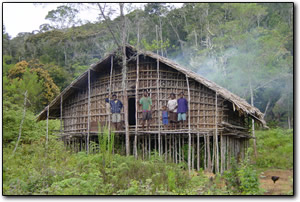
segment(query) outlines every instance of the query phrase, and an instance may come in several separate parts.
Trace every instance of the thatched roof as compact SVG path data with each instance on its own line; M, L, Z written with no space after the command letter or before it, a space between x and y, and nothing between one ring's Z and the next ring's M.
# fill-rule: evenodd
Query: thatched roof
M263 127L267 127L265 122L263 113L259 112L261 111L255 107L250 105L245 99L243 99L224 88L211 81L208 80L196 73L190 70L184 68L178 64L166 58L149 51L143 51L139 50L139 54L150 57L154 59L159 59L160 62L165 64L175 69L193 79L199 82L210 89L216 92L220 96L227 100L233 104L233 109L250 116L261 123ZM59 111L60 105L60 100L62 95L64 100L74 91L74 87L87 82L87 77L89 69L95 71L101 66L106 63L110 62L111 56L115 55L117 51L114 51L105 57L95 64L91 65L91 67L87 70L62 91L61 94L56 97L38 116L38 121L46 119L48 106L50 110L50 117L53 117L52 112ZM135 48L127 44L127 50L134 52L138 52ZM58 112L54 114L59 114Z

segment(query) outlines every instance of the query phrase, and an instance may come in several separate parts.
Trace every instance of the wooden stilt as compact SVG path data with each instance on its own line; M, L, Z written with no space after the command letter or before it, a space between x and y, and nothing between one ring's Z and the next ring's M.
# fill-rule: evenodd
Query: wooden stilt
M147 152L148 146L148 140L146 135L144 136L145 142L145 160L147 155L148 157L148 150Z
M218 133L218 95L216 91L215 98L215 129L216 127L215 132L215 137L216 153L215 157L216 163L216 173L219 173L219 148Z
M178 144L179 150L178 148L179 158L179 163L181 163L181 157L182 159L181 154L181 138L179 134L178 139Z
M192 135L192 170L194 170L194 166L195 154L195 146L194 139L194 135Z
M212 170L211 154L210 147L210 138L208 134L207 137L207 165L208 163L207 168L210 173Z
M88 71L88 114L87 129L87 136L86 140L87 138L86 142L87 140L86 147L86 151L88 155L89 153L89 144L90 128L90 88L91 90L90 85L90 68Z
M165 162L167 162L168 158L168 145L167 138L167 134L165 134Z
M48 127L49 113L49 104L47 107L47 113L46 126L46 147L48 143Z
M200 148L199 134L198 132L197 135L197 171L201 170L200 169L200 149L199 146Z
M167 150L168 152L167 147L167 134L165 134L165 162L167 162Z
M173 161L172 161L174 164L175 160L175 137L173 133L172 138L172 145L173 143L172 149L172 153Z
M148 144L149 148L148 151L149 155L149 159L151 159L151 134L149 134L148 137L149 141L148 139Z
M142 156L144 161L145 157L145 139L143 135L142 142L143 140L142 145L142 150L143 156Z
M154 142L155 146L154 144L155 148L155 156L157 152L157 142L156 133L154 136Z
M134 140L134 153L136 160L138 158L137 147L137 133L135 133Z
M109 99L111 98L112 90L111 91L112 87L112 83L113 69L113 56L111 56L111 63L110 76L109 91ZM108 116L108 131L109 129L108 138L108 142L110 142L111 132L111 113L109 113Z
M191 132L190 134L191 128L191 122L190 120L191 116L191 112L190 107L191 109L191 103L190 105L191 101L190 93L189 80L187 74L186 76L186 80L188 92L188 107L189 105L188 110L188 127L189 131L188 138L188 169L190 174L191 166Z
M216 150L216 146L215 142L216 144L215 139L215 132L213 132L212 141L212 157L211 162L212 160L211 168L212 166L212 172L213 172L215 164L215 156Z
M138 115L139 99L139 93L138 95L139 87L139 81L140 65L139 51L140 37L139 24L138 22L137 39L137 57L136 62L137 60L136 77L136 90L135 88L136 104L135 102L136 106L135 117L136 121L135 130L135 156L137 159L137 150L136 143L138 127L139 122L138 119Z
M61 135L63 133L62 126L63 128L63 123L61 122L63 122L62 118L63 114L63 95L61 95L60 99L61 97L60 102L60 131Z
M159 149L158 147L159 151L159 156L160 156L162 152L161 151L161 121L159 120L161 120L160 116L161 118L160 109L161 111L160 102L160 70L159 61L159 57L157 57L157 80L156 82L157 86L156 84L157 90L157 104L158 126L158 139ZM158 38L157 31L157 24L156 26L156 34L157 38ZM157 50L157 56L158 54L158 48ZM157 39L157 44L158 42L158 40Z
M203 138L204 140L204 170L208 169L207 168L207 140L206 135L205 133Z
M184 136L182 136L182 161L185 162L184 155Z
M178 157L177 150L177 136L174 136L175 142L175 163L177 164L178 163L177 158Z
M224 158L223 160L224 156L223 145L223 137L221 132L220 139L220 143L221 157L221 174L223 174L224 170L224 166L223 168L224 164L223 166L224 162Z
M170 133L169 138L169 159L170 163L172 160L171 156L172 157L171 155L171 150L172 152L171 148L172 150L171 141L171 137L172 137Z

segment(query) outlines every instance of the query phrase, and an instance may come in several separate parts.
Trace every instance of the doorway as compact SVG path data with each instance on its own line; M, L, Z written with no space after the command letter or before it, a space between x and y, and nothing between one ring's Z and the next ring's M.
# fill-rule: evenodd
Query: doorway
M135 97L132 97L128 98L128 121L129 125L136 125L136 119L135 115L136 111L136 102Z

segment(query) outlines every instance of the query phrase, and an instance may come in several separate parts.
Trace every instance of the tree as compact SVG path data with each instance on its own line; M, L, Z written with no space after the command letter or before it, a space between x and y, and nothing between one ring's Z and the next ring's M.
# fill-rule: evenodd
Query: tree
M28 95L29 99L35 99L32 103L32 110L37 111L41 110L44 106L53 100L59 93L59 89L53 81L49 74L47 70L42 69L39 65L33 62L28 63L25 61L21 61L12 68L9 71L7 82L5 84L7 88L12 88L16 90L16 91L13 90L8 97L14 98L14 96L18 95L18 90L24 92L28 89ZM10 81L13 85L8 85ZM42 86L40 91L40 86Z
M46 17L44 18L47 20L49 20L53 27L57 29L64 29L77 25L81 23L81 19L77 19L77 15L79 12L79 10L71 8L71 7L63 5L64 6L61 6L57 7L57 9L49 11Z

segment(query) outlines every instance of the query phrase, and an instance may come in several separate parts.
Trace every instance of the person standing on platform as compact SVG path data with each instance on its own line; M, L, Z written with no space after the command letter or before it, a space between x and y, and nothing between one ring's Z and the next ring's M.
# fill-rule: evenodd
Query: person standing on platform
M171 99L169 100L167 105L169 113L170 121L170 128L175 129L176 129L177 117L177 101L174 93L171 93L170 96Z
M146 120L147 122L147 129L149 132L150 121L151 123L152 116L151 112L152 100L149 96L148 92L146 91L145 90L143 96L139 101L140 105L142 105L142 116L143 114L142 121L142 128L144 131L144 127Z
M161 117L162 121L163 124L165 130L166 128L167 130L168 124L169 121L168 120L168 115L167 106L163 106L162 111L162 119Z
M178 121L180 124L180 128L181 128L186 125L186 116L188 109L188 103L186 99L184 98L184 94L182 91L179 96L181 97L177 100L178 106L177 110L178 116Z
M123 107L123 105L121 101L117 99L117 97L114 93L112 96L112 100L110 100L110 104L112 116L112 122L114 126L115 130L121 130L120 121L121 123L121 115L120 115L122 107Z

